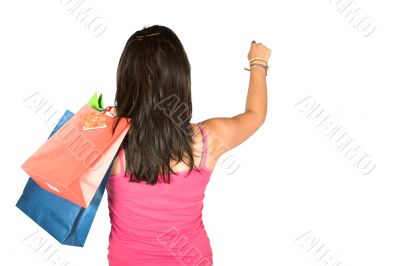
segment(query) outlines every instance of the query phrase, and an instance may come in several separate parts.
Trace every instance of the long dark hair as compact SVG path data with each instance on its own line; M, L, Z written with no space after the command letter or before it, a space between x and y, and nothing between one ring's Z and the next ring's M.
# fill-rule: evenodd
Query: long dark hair
M175 33L166 26L154 25L135 32L128 40L123 51L118 65L117 76L117 90L114 104L117 112L117 118L114 124L113 131L122 117L130 119L130 128L122 144L126 159L125 172L130 172L130 182L146 181L147 184L155 184L163 181L170 184L170 174L175 172L171 169L170 162L173 158L178 164L181 160L190 167L188 173L197 168L194 164L193 145L193 138L194 132L190 124L192 113L191 88L191 68L184 47ZM160 173L163 178L159 179Z

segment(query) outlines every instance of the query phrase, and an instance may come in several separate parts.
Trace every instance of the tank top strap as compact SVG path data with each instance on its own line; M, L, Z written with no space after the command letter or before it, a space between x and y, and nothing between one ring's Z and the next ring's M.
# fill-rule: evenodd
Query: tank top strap
M124 170L125 172L123 161L123 154L124 150L121 145L119 152L119 157L118 155L119 159L120 169L119 175L122 176L124 175Z
M199 122L198 125L200 129L203 139L203 149L202 156L201 160L200 167L204 167L206 162L207 156L208 145L208 141L207 136L204 130L203 125L202 126Z

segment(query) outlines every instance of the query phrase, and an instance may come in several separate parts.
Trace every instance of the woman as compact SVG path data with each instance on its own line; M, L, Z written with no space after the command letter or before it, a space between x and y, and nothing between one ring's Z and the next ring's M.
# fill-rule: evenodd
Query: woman
M244 112L233 117L220 117L208 119L196 124L190 123L192 111L190 65L182 43L172 30L164 26L154 25L135 32L128 40L119 62L117 74L117 90L113 112L118 118L129 117L131 121L130 128L121 146L119 159L115 160L107 187L111 228L108 251L109 266L118 266L143 265L150 266L195 265L208 266L212 265L212 249L202 221L202 213L204 192L216 163L222 154L246 141L265 121L267 103L266 84L266 67L271 51L260 43L252 42L248 56L251 63L249 88Z

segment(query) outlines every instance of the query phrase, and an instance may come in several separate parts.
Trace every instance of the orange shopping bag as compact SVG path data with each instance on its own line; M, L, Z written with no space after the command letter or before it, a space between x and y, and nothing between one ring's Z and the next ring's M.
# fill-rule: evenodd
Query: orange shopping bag
M113 135L112 128L115 118L103 112L96 110L88 105L84 105L65 125L45 142L21 167L31 176L34 181L44 189L70 201L86 209L98 188L106 172L117 152L129 128L129 119L121 119L116 128Z

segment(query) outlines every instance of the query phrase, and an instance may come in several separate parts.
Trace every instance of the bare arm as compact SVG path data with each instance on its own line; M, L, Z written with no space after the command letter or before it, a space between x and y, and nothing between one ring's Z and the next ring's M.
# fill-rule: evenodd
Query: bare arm
M224 153L242 143L258 130L265 121L267 110L267 87L265 71L262 67L255 66L255 67L250 68L250 77L246 103L244 112L232 117L215 117L201 122L205 127L211 143L212 140L213 148L210 144L210 149L212 149L214 159L220 156ZM248 55L249 59L256 57L266 58L268 61L270 54L270 50L261 44L252 43L250 51ZM266 65L265 61L255 60L251 63L260 63Z

